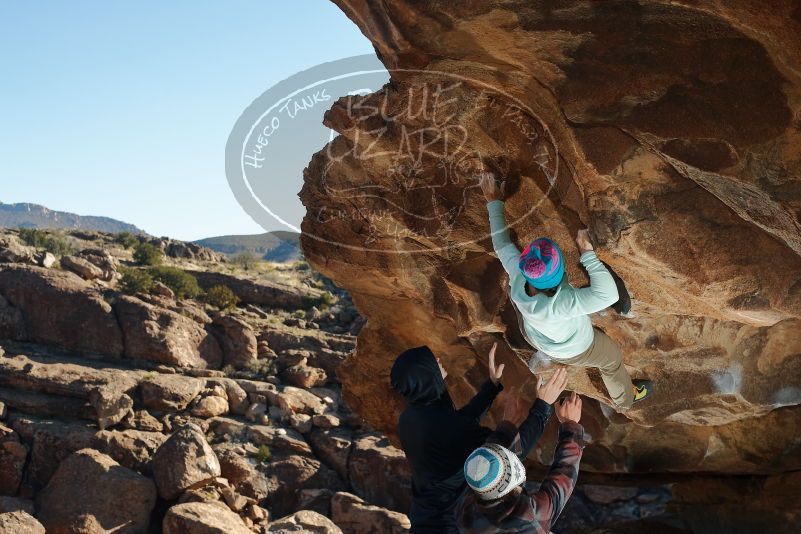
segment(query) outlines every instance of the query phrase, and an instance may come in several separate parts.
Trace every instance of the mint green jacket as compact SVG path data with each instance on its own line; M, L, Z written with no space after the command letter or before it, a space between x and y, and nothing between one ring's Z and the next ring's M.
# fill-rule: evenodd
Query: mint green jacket
M611 275L593 251L582 253L580 260L590 276L590 286L576 289L564 279L552 298L540 292L531 298L525 291L526 280L518 266L520 251L510 239L504 213L504 201L497 200L487 203L493 247L509 277L509 287L510 297L518 312L524 334L533 346L554 359L567 359L581 354L590 347L594 335L589 315L604 309L615 303L619 298L616 285Z

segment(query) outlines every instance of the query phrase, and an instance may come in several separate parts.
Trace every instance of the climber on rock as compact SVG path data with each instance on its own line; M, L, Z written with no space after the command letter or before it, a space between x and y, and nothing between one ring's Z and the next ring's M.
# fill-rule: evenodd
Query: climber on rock
M503 388L500 381L504 365L495 366L496 343L489 352L489 378L474 397L462 409L455 408L443 381L447 374L437 358L427 346L406 350L394 362L391 372L392 387L406 398L408 404L399 419L400 440L412 470L413 499L409 515L412 533L452 534L457 532L454 513L455 502L465 487L462 466L469 453L484 442L493 431L480 425L481 419ZM525 426L521 426L520 441L524 448L530 448L539 438L551 412L551 405L567 384L567 373L563 370L554 374L547 383L538 382L538 396L544 400L535 402Z
M477 177L487 202L493 247L509 277L510 298L518 313L521 331L531 345L554 362L566 365L598 368L610 396L619 409L624 411L651 394L653 386L650 380L632 380L623 363L621 351L614 341L599 329L593 328L589 315L609 307L619 299L617 288L612 276L596 255L587 230L579 230L575 241L581 254L580 261L590 276L590 286L577 289L570 285L564 272L564 258L557 244L548 238L542 237L531 242L522 253L510 239L504 213L503 183L499 188L492 173L482 173ZM538 353L534 354L528 365L533 373Z
M583 429L579 422L581 414L581 399L574 391L571 396L564 399L554 408L560 424L558 441L551 467L545 479L536 491L527 489L525 468L521 460L525 459L528 451L521 449L518 441L514 439L517 429L505 414L504 419L484 445L471 453L464 465L464 475L468 488L459 499L455 510L459 532L466 534L495 534L506 533L545 534L549 533L572 493L576 483L584 444Z

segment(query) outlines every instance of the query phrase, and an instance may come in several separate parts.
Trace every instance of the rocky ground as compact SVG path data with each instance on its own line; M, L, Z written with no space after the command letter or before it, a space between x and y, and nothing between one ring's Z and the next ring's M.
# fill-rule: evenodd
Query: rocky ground
M205 248L166 240L153 241L165 254L165 263L196 274L201 286L227 285L241 299L237 307L223 312L197 298L176 298L169 286L157 286L148 294L124 295L120 290L120 270L133 265L131 251L114 242L114 235L82 232L53 235L69 245L69 254L55 254L23 244L13 230L0 235L0 351L0 532L97 533L104 532L227 533L264 532L403 532L408 526L409 488L409 472L403 454L342 404L336 368L353 349L362 322L348 298L302 265L242 270Z

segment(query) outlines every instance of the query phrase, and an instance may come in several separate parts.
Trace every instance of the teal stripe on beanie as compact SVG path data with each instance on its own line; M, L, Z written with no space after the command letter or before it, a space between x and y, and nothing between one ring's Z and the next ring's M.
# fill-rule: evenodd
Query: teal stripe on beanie
M562 253L557 244L549 238L541 237L531 242L521 254L518 266L526 279L535 289L549 289L557 286L561 281L564 275L564 261Z

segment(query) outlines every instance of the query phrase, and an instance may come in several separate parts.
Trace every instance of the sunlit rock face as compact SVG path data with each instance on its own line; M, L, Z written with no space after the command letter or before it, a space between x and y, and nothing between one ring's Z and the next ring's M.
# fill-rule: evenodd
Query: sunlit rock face
M373 425L393 435L401 401L390 390L388 375L393 358L404 349L426 343L442 358L455 402L465 402L486 377L486 354L493 341L500 341L506 383L533 389L525 361L530 355L506 294L506 275L492 252L485 203L472 173L484 164L506 180L506 214L518 246L544 234L561 243L573 285L587 284L573 239L578 228L588 226L596 237L598 254L625 279L634 299L634 318L596 315L592 320L621 345L631 375L654 378L658 393L623 417L612 412L598 373L573 369L569 386L586 396L584 422L593 439L582 468L603 472L659 473L668 472L773 473L801 468L801 57L801 5L794 1L677 2L438 2L334 0L372 42L392 81L375 94L340 98L326 115L325 123L341 134L311 159L300 196L307 208L302 245L309 262L349 291L368 321L359 338L357 351L340 370L347 401ZM549 460L547 446L531 458Z

